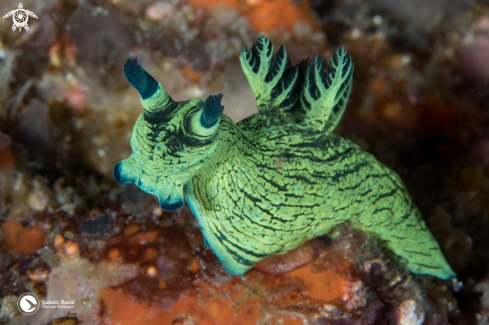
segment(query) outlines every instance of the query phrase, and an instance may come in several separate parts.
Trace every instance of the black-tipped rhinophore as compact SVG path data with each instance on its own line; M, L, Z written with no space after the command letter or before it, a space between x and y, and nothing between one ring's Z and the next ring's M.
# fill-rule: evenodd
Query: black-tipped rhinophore
M150 97L157 91L158 87L158 82L149 74L138 64L138 57L132 59L128 59L124 64L124 71L126 78L131 85L138 91L143 99L146 99Z
M216 95L210 95L205 101L203 109L203 112L201 116L201 123L204 127L208 128L214 126L217 122L222 113L224 108L221 104L221 101L223 97L223 93Z

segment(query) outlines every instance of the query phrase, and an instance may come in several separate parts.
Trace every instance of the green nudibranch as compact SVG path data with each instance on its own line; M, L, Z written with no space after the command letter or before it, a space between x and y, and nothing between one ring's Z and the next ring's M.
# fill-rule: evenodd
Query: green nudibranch
M327 233L335 226L348 220L358 229L372 234L386 250L400 257L409 271L447 279L455 276L398 175L351 142L332 133L344 112L351 88L354 62L342 47L331 58L331 68L327 69L323 60L318 56L309 65L307 60L295 67L291 65L284 46L274 55L273 44L262 35L250 50L244 47L240 56L241 65L254 94L259 112L236 124L224 114L221 104L222 94L209 96L205 101L197 99L181 102L174 102L161 85L138 64L137 58L125 62L124 71L128 80L140 93L143 110L134 127L131 141L132 155L114 166L114 176L119 184L134 183L144 191L157 196L163 209L171 211L183 207L183 193L202 230L207 245L211 247L227 270L233 274L241 275L267 256L286 253L308 240Z

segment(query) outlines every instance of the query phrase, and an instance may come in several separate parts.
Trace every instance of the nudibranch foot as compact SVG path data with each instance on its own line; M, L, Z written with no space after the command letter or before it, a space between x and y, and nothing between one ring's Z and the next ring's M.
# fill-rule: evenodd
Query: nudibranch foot
M160 84L140 66L137 58L126 62L123 70L128 80L140 93L143 110L134 127L131 140L132 155L114 167L114 177L119 184L133 183L146 192L157 196L163 209L172 210L182 207L184 195L201 228L205 241L230 273L241 275L268 256L286 254L309 240L326 234L336 226L350 220L360 230L370 233L387 250L405 262L405 266L414 273L431 275L444 279L454 276L437 243L427 228L399 176L353 143L332 133L345 109L351 89L354 66L352 59L342 47L331 58L331 67L327 68L323 59L318 56L311 62L305 61L297 67L292 66L283 45L275 55L272 43L262 35L249 51L245 46L240 56L241 65L254 94L259 112L236 124L223 113L222 94L210 95L205 101L198 99L175 102Z
M253 268L269 274L282 274L299 268L315 260L319 256L314 246L321 245L321 239L313 239L290 251L284 254L271 256L257 263Z

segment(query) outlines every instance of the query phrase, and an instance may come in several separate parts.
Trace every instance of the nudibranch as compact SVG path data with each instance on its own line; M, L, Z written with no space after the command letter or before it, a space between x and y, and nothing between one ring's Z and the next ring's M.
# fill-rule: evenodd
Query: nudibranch
M143 110L134 127L131 140L132 154L114 167L114 177L119 184L133 183L146 192L157 196L162 209L172 211L184 206L183 194L199 223L207 245L211 247L226 269L232 274L241 275L267 256L286 253L309 240L327 233L336 225L350 220L356 229L370 233L386 251L399 260L413 273L431 275L444 279L455 276L409 195L399 176L356 145L332 132L344 112L352 86L353 60L342 47L331 58L331 67L327 69L323 59L317 56L310 64L306 61L292 67L283 44L275 55L272 43L262 35L249 51L245 46L240 56L241 65L254 94L259 113L235 123L223 113L222 94L209 96L205 101L196 99L175 103L162 86L138 64L138 58L127 60L123 67L127 80L140 93Z

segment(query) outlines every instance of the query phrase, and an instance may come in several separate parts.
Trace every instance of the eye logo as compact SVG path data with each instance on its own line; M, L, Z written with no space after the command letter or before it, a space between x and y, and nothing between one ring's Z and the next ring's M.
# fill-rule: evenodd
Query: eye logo
M26 315L31 315L35 313L39 309L40 305L40 301L36 295L28 292L23 294L18 298L17 305L19 311Z
M14 31L18 28L20 33L23 27L27 32L29 29L29 27L27 23L28 21L28 17L30 16L37 19L39 18L32 12L28 10L23 9L23 5L19 2L18 8L9 12L5 15L4 14L3 19L13 16L13 21L12 30Z

